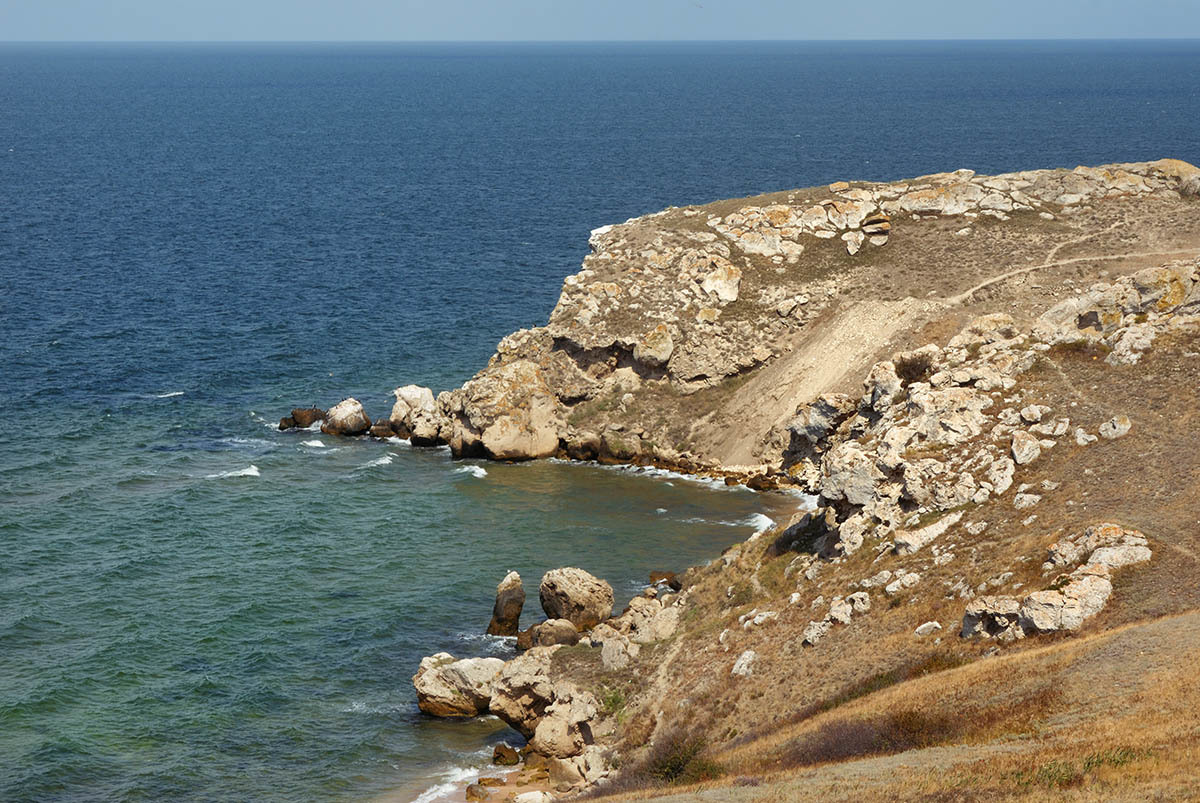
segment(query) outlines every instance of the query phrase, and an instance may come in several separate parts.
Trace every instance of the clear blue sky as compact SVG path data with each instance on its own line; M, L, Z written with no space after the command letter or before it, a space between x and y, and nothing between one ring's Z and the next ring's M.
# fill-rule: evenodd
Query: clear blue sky
M0 0L0 40L183 40L198 41L221 40L633 40L1047 38L1200 38L1200 0L887 0L508 0L112 0Z

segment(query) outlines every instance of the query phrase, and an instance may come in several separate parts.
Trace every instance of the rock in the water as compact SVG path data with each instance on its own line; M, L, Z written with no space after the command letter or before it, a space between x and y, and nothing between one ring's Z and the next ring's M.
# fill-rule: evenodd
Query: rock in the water
M492 763L501 766L514 766L520 763L520 757L518 751L505 743L500 743L495 746L493 752Z
M574 624L565 619L552 619L536 624L530 628L531 646L536 647L547 647L558 645L572 646L578 643L580 639L579 633Z
M295 419L291 415L280 419L278 426L279 431L284 431L295 428L297 425Z
M513 636L518 634L520 616L525 599L525 593L520 575L514 571L510 571L498 585L492 618L486 632L490 635Z
M441 717L472 717L488 712L493 681L506 663L499 658L472 658L456 660L449 653L439 653L422 660L419 668L413 679L420 710L431 715Z
M1129 432L1132 425L1128 416L1122 415L1117 415L1107 421L1100 426L1099 431L1100 436L1110 440L1114 440L1123 436Z
M360 402L353 398L349 398L332 407L326 415L321 428L322 432L332 435L352 436L366 433L371 427L371 420L366 414Z
M298 408L291 411L290 418L293 419L297 428L307 428L320 421L324 420L326 416L326 412L320 408L314 407L309 408Z
M396 433L388 419L380 418L373 423L369 431L372 437L384 439L395 437Z
M400 437L409 439L413 446L425 446L434 445L439 442L439 431L442 425L442 416L437 407L432 391L428 388L415 385L408 385L396 388L393 392L396 401L392 409L389 420L393 428Z
M544 575L539 590L541 606L549 619L567 619L580 630L588 630L611 616L614 600L612 588L608 583L579 568L568 567L550 571Z
M490 795L488 788L478 783L474 783L467 786L465 792L465 800L469 803L474 803L478 801L484 801L488 799Z

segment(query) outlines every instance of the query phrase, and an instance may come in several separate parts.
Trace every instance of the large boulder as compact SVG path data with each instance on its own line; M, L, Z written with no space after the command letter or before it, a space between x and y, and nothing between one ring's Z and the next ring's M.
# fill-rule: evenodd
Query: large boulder
M498 585L492 618L486 631L489 635L516 636L519 629L519 621L525 599L525 593L520 575L514 571L510 571Z
M297 408L292 410L290 415L281 419L279 429L283 430L295 428L306 429L325 418L327 412L315 406L308 408Z
M589 722L596 718L600 704L590 692L580 691L567 683L556 689L554 702L547 706L530 742L530 747L538 753L553 758L568 758L580 754L586 746L594 742Z
M348 398L337 404L328 411L321 427L323 433L334 435L352 436L364 434L370 429L372 423L359 401L353 398Z
M389 417L392 427L401 438L409 438L411 443L416 446L427 446L436 445L439 441L439 431L442 425L442 416L432 392L429 388L413 385L408 385L394 389L393 394L396 400Z
M579 568L568 567L549 571L544 575L539 589L541 605L549 619L567 619L580 630L590 629L611 616L614 603L613 591L610 584Z
M492 683L504 666L504 661L498 658L472 658L457 660L449 653L439 653L422 660L413 680L420 710L431 715L441 717L473 717L487 712L492 694Z
M449 445L456 456L485 456L500 460L519 460L549 457L557 453L561 433L565 430L555 394L548 383L546 372L534 361L518 358L508 362L492 365L458 389L439 398L449 418L447 425Z

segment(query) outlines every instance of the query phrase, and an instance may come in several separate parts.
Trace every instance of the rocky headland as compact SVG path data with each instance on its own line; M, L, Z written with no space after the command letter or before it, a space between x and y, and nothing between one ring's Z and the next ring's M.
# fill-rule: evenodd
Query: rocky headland
M708 565L661 577L616 616L608 583L577 568L549 572L538 585L545 621L516 633L525 590L515 573L501 580L489 632L516 636L523 652L512 661L436 655L423 661L413 681L423 710L435 716L497 715L522 735L520 778L554 795L655 796L688 784L678 800L909 798L1037 799L1075 788L1087 799L1175 798L1197 788L1191 757L1200 746L1200 689L1185 666L1200 654L1200 466L1194 427L1200 372L1200 169L1181 161L1161 161L982 176L963 170L892 183L851 182L667 211L595 230L581 271L568 277L548 325L506 336L485 369L455 391L399 387L391 414L372 423L354 399L324 415L326 432L410 438L414 446L447 444L456 455L511 460L549 457L653 464L767 488L794 487L816 498L790 520L731 547ZM299 426L309 411L296 410L280 427Z

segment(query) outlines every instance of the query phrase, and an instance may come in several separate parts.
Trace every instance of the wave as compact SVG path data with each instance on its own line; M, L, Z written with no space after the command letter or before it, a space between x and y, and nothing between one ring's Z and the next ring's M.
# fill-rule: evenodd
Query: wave
M361 701L352 701L349 705L341 709L341 713L382 714L389 714L406 712L411 709L411 705L406 703L372 704Z
M315 440L304 441L299 445L312 448L327 448L325 443L321 441L313 439Z
M391 436L384 439L386 442L406 446L411 446L410 440L404 439L397 436Z
M775 527L776 523L773 519L761 513L754 513L742 524L755 527L755 536L760 535Z
M173 391L169 392L155 395L154 398L162 399L176 397L185 395L185 391Z
M395 456L394 454L389 452L389 453L368 462L359 467L361 469L386 466L392 463Z
M462 473L469 474L477 478L482 478L486 477L488 473L486 469L481 466L473 465L467 465L455 469L455 473Z
M471 780L477 776L479 771L477 769L462 767L455 767L443 773L441 782L430 787L414 799L413 803L430 803L449 796L458 790L465 781Z
M206 475L204 479L219 479L239 477L260 477L260 471L256 465L250 465L249 467L242 469L213 474Z

